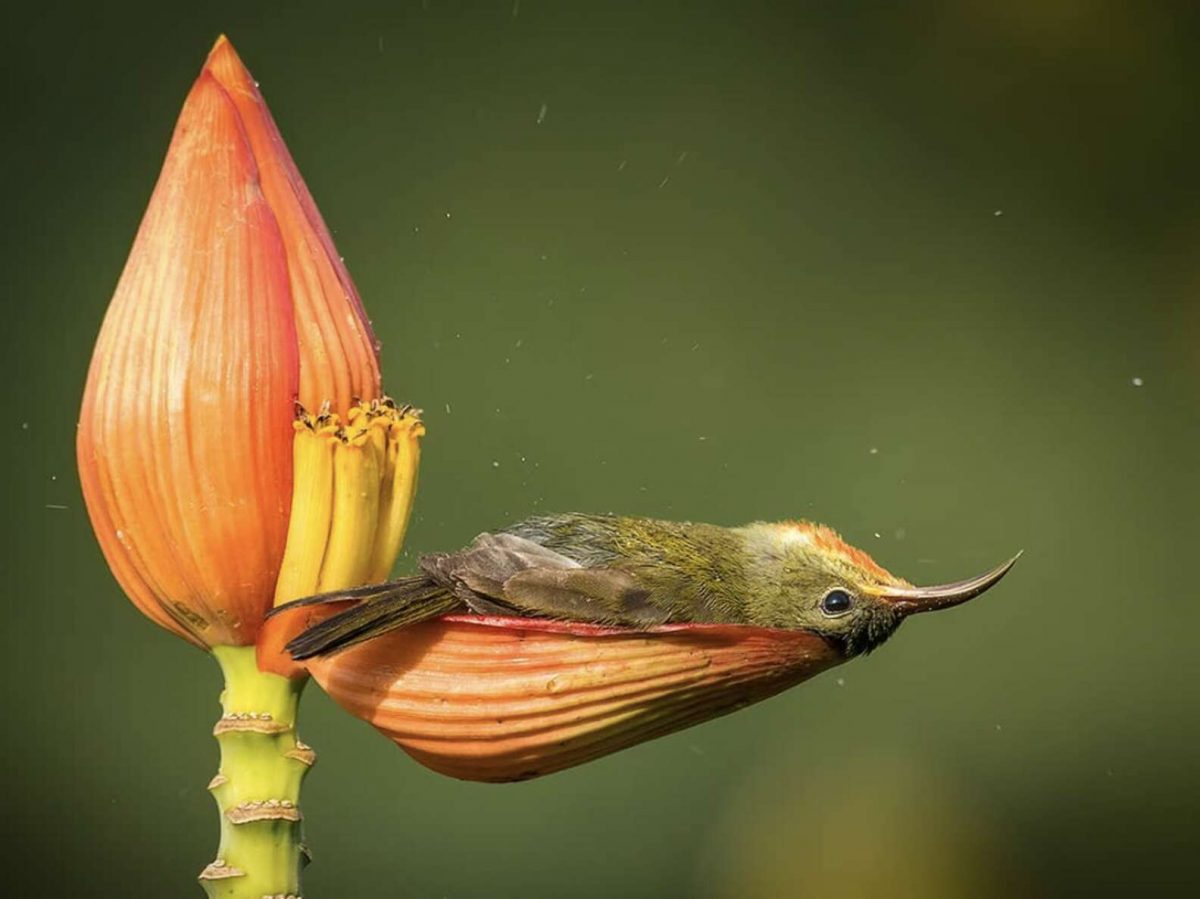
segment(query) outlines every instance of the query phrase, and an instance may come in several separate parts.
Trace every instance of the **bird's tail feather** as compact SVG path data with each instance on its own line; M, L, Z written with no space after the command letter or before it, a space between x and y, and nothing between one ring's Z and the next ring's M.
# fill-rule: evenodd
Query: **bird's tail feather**
M302 632L285 646L295 660L337 652L395 629L461 610L464 603L449 590L422 574L382 584L301 600L281 607L358 598L358 604L327 619Z

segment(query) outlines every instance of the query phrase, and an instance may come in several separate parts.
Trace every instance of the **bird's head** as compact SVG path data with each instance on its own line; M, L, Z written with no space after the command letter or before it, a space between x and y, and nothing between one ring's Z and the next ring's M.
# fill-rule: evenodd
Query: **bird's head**
M884 643L908 615L951 607L978 596L999 581L1015 563L1020 554L984 574L956 582L919 588L887 571L862 550L848 544L832 529L808 522L755 523L742 529L754 575L755 591L753 617L763 625L815 631L839 643L848 657L866 653Z

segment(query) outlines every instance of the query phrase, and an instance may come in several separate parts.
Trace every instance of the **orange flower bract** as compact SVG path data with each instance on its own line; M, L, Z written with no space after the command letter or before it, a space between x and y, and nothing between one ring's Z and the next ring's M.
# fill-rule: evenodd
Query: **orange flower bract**
M356 402L381 396L375 339L356 290L253 79L224 37L217 41L181 111L163 168L98 337L80 412L77 452L85 501L103 553L119 582L139 609L158 624L201 646L251 644L274 600L292 512L296 402L338 425L349 420Z
M466 780L497 782L527 779L559 771L733 711L773 695L846 660L839 648L812 632L729 625L665 625L641 631L541 619L453 615L391 632L333 655L305 660L309 673L341 707L375 727L423 765L444 774ZM283 610L269 619L259 648L260 664L298 632L330 615L336 607L326 603Z

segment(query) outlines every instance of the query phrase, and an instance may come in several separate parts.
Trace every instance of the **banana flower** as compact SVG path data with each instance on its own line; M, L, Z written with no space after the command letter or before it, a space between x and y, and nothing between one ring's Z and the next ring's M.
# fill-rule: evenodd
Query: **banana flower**
M331 611L318 603L267 614L290 600L385 580L402 543L414 494L423 426L412 407L396 405L382 393L375 336L353 283L254 81L225 37L217 41L183 106L160 176L97 339L80 413L77 452L84 499L104 557L123 590L146 618L215 656L224 671L223 713L213 729L221 748L221 766L209 785L221 813L221 848L199 877L212 897L297 897L302 863L300 782L316 756L296 735L297 699L309 673L346 710L371 723L423 764L453 777L488 781L518 780L557 771L758 701L845 660L837 648L816 634L729 626L683 625L636 631L530 619L447 616L299 666L281 649L293 635Z
M281 656L255 664L256 642L272 605L321 590L350 587L387 576L402 541L412 501L422 425L411 407L398 406L382 395L375 337L354 284L254 81L225 37L218 39L182 108L161 173L99 333L85 388L76 441L83 496L102 552L118 582L138 609L155 623L216 656L225 673L224 713L213 729L222 748L222 766L210 786L221 812L221 848L200 877L211 895L284 896L299 893L299 781L316 756L295 735L295 713L304 672Z

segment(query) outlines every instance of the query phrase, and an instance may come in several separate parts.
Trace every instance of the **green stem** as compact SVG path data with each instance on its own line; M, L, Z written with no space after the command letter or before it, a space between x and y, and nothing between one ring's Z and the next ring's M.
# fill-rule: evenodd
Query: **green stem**
M208 896L235 899L263 899L267 897L300 897L300 871L307 860L307 851L301 841L300 784L316 757L312 750L296 739L295 723L299 699L305 682L258 671L254 646L215 646L212 650L224 673L225 688L220 697L224 714L213 729L221 750L220 769L209 786L220 811L221 836L217 856L199 876Z

